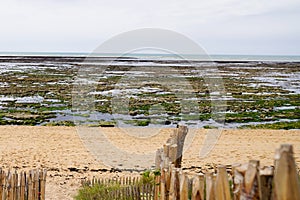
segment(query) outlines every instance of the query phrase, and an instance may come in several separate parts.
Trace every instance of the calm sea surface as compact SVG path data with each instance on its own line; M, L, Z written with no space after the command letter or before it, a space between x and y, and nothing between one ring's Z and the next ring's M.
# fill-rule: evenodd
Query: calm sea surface
M300 55L185 55L183 56L185 59L196 60L207 60L208 58L214 61L275 61L292 62L296 62L300 61ZM0 52L0 56L91 56L91 54L87 53L74 53L54 52ZM182 56L166 54L127 54L123 56L126 56L139 58L146 59L181 59ZM92 54L92 56L101 57L112 57L119 56L119 54Z

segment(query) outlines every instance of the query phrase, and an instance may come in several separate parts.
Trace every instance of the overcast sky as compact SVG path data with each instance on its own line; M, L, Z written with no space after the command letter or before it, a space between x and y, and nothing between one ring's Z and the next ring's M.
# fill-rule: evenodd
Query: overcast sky
M149 1L135 0L120 1L108 0L0 0L0 13L1 25L0 32L0 51L29 52L91 52L104 41L117 34L139 28L160 28L169 29L184 34L199 44L210 54L259 54L300 55L300 0L253 0L249 1L243 0L183 0L179 1L163 0L153 0Z

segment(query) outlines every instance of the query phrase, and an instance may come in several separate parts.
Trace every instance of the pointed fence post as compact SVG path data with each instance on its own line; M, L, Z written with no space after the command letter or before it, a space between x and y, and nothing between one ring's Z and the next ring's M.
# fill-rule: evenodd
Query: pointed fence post
M156 169L160 169L162 164L163 158L163 149L161 148L162 149L157 149L156 153L155 162Z
M206 182L206 200L215 200L215 192L214 188L215 183L214 179L213 174L212 172L209 172L205 174Z
M192 183L192 196L191 200L204 200L201 198L200 185L200 180L199 176L194 176Z
M26 180L26 176L25 172L21 172L20 179L20 200L25 200L25 188Z
M5 174L3 170L2 172L2 168L0 168L0 198L1 200L4 192L5 192L4 187Z
M186 136L188 132L188 130L187 126L179 125L177 131L177 154L175 163L175 167L177 168L181 168L182 159L184 143Z
M272 167L265 167L265 168L260 170L259 173L259 192L260 200L267 200L272 199L272 188L273 180L274 168Z
M249 162L247 171L245 172L244 183L244 189L243 187L241 198L246 199L252 199L254 200L259 199L259 192L258 188L259 172L258 173L259 165L259 161L255 160L250 160Z
M175 163L177 158L177 154L178 146L177 144L172 144L169 149L169 154L170 162L173 162L171 163L175 165L175 167L176 167Z
M160 183L161 184L162 177L161 179L162 174L162 170L161 169L161 174L159 176L155 176L155 180L154 193L154 200L159 200L159 196L161 193L160 189L161 187Z
M231 200L230 189L230 188L227 171L226 170L226 166L219 166L215 184L215 196L217 200Z
M175 200L176 198L176 188L175 190L176 184L175 185L176 179L176 169L172 168L171 173L170 183L169 192L169 198L167 199L173 200L173 199Z
M234 166L233 168L234 172L232 173L234 174L233 181L233 192L234 200L240 200L242 191L244 187L244 176L246 171L248 167L248 164L242 164L244 165Z
M45 169L40 172L42 172L40 178L40 195L41 193L40 197L40 200L45 200L45 194L46 186L46 182L47 170Z
M293 149L292 145L288 144L282 144L279 151L280 155L280 156L276 163L275 173L274 178L274 198L278 200L300 199L300 189L299 176L297 172L295 161L293 155Z
M179 200L180 198L180 191L179 174L179 170L178 168L174 168L173 167L170 181L170 185L169 198L171 200Z
M181 171L180 172L180 200L188 200L189 186L189 179L187 175Z

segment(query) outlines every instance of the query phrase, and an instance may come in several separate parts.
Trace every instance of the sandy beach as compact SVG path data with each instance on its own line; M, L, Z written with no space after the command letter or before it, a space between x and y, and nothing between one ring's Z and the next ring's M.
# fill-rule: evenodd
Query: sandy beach
M114 172L110 172L110 166L106 166L105 163L95 157L90 153L90 149L85 147L83 142L79 136L75 127L42 127L20 126L0 126L0 149L1 167L4 169L14 168L20 170L27 170L35 168L46 168L48 172L46 188L46 199L72 199L80 185L80 180L88 177L97 176L113 176L136 175L140 172L131 172L127 170ZM300 130L258 130L242 129L244 130L233 129L223 130L215 146L206 158L199 158L199 153L202 147L208 129L197 129L186 150L183 157L183 167L202 166L208 163L219 164L227 164L242 163L246 162L250 159L256 159L261 161L261 165L273 165L274 150L284 143L289 143L294 145L294 151L297 165L300 166ZM96 128L106 135L109 141L121 151L129 153L147 154L162 146L165 142L173 130L171 129L162 129L157 135L145 138L141 138L126 134L117 128ZM115 159L113 155L106 154L103 160L108 160ZM151 163L147 163L149 166L154 165L154 159ZM117 164L122 168L122 163Z

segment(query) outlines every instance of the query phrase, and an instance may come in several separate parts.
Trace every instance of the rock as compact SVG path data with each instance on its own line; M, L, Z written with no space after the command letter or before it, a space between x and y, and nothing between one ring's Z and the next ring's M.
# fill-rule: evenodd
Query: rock
M81 169L74 167L68 167L68 170L71 172L77 172Z
M166 125L170 125L171 123L171 121L170 120L166 120L164 124Z

